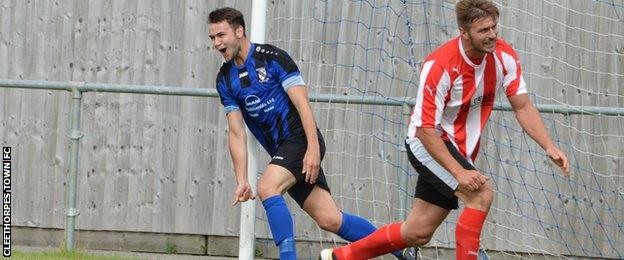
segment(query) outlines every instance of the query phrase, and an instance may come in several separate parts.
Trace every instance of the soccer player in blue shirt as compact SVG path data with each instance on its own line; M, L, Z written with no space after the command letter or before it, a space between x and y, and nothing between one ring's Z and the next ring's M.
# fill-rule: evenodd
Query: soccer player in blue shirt
M272 45L251 43L246 37L245 25L243 15L237 10L230 8L221 8L209 13L209 36L215 47L226 60L217 77L217 89L226 112L228 124L228 143L238 185L234 195L234 204L254 198L247 177L247 151L244 124L248 126L251 132L272 158L258 182L258 194L264 206L275 244L280 248L280 259L296 259L293 224L291 215L282 195L287 191L290 195L318 224L322 229L332 232L349 241L355 241L377 230L370 222L360 217L341 212L330 195L330 190L320 165L325 149L323 137L317 128L303 79L295 63L286 52ZM404 259L399 251L394 253L400 259Z

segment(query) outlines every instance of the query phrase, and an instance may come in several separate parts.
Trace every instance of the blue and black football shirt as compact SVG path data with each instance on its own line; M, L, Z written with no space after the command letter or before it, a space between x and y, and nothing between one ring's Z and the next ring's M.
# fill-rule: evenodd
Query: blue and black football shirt
M249 52L244 64L239 66L234 63L234 59L223 64L217 77L217 88L221 101L227 113L237 110L241 111L245 122L255 137L271 156L275 154L280 144L289 136L300 135L304 134L302 123L298 111L285 92L291 87L305 84L297 66L286 52L272 45L251 43Z

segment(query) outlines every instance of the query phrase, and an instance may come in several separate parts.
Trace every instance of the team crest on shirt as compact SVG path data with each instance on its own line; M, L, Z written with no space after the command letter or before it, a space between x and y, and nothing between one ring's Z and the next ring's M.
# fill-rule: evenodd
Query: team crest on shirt
M257 68L256 70L258 77L260 83L264 83L268 81L267 73L265 67L259 67L261 68Z

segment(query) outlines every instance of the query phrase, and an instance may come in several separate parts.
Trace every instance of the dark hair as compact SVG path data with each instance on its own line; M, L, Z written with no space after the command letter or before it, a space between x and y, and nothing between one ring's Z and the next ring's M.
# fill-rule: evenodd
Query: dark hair
M499 16L499 11L495 4L488 0L461 0L456 4L455 13L456 11L457 22L459 27L464 29L468 29L468 26L473 22L479 19L484 18L491 17L495 20L497 20Z
M235 29L242 25L244 33L246 33L245 24L244 17L243 19L243 14L239 11L233 8L227 7L214 10L209 14L209 23L218 23L223 21L227 21L230 26Z

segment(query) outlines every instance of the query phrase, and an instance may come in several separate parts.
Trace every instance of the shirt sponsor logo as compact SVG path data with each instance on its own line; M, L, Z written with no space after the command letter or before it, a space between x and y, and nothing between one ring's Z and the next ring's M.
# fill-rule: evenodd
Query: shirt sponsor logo
M249 116L254 117L258 117L259 115L259 111L261 111L265 113L270 111L274 109L274 105L275 99L271 98L265 101L262 101L258 96L254 95L250 95L245 98L245 105L246 109L249 113Z
M279 160L283 160L284 158L280 156L275 156L273 157L272 158L272 159Z
M258 97L254 95L250 95L245 98L245 104L248 108L258 104L261 102L261 99Z
M483 97L481 96L479 96L473 100L472 101L470 106L473 110L474 109L478 107L481 106L483 99Z
M487 94L484 96L479 96L472 100L470 105L471 109L474 109L479 107L485 104L487 106L493 105L492 104L493 102L495 97L494 94Z

